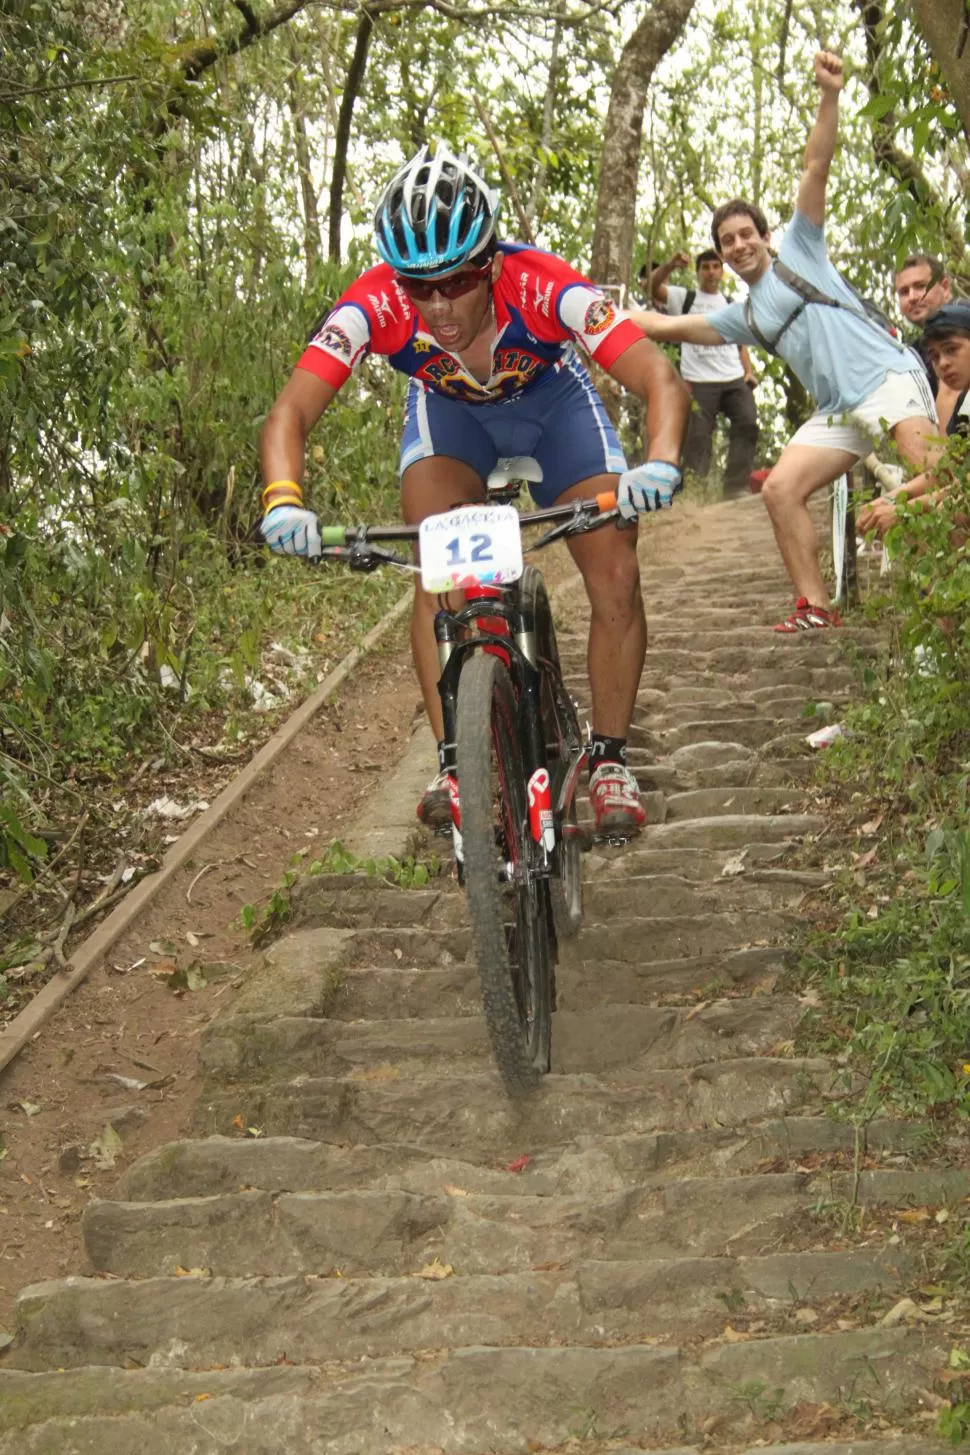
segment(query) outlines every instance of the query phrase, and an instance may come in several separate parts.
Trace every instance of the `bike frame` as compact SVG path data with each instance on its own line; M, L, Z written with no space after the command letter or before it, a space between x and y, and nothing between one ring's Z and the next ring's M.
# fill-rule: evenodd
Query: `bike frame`
M554 792L549 771L542 723L541 694L543 673L554 674L551 685L557 695L566 693L560 674L552 664L538 661L537 624L522 598L519 582L501 587L476 585L464 588L465 603L454 611L442 603L434 623L441 673L438 685L443 710L445 741L443 769L449 777L456 860L463 861L456 753L457 701L461 671L469 654L481 650L498 652L508 664L518 705L518 727L527 769L530 833L536 851L530 871L540 877L551 876L559 828L568 812L586 756L585 743L579 742L558 774ZM420 526L323 528L321 557L344 560L353 569L369 571L385 564L414 569L411 563L382 548L379 542L414 541ZM579 500L522 515L521 526L546 524L552 527L528 548L534 551L563 538L618 521L614 495L607 493L595 499Z

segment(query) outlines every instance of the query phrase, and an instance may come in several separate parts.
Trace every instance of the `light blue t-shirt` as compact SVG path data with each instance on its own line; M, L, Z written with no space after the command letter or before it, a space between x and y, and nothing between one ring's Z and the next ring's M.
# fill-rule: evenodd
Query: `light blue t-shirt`
M777 254L787 266L828 295L846 303L854 311L809 303L781 338L777 351L817 402L818 412L839 415L850 412L880 386L889 372L920 372L923 366L915 351L896 342L878 326L859 316L861 304L828 259L823 230L796 210ZM771 342L803 299L779 280L770 268L750 289L751 304L757 329ZM739 344L759 345L745 321L744 303L738 303L709 316L706 320L725 340Z

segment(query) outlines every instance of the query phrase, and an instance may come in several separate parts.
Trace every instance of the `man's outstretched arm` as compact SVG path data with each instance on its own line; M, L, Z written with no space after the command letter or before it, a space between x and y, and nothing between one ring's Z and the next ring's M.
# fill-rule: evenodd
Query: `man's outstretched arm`
M629 309L627 314L648 338L661 342L687 342L701 344L724 345L725 339L706 320L702 315L682 315L666 316L653 311Z
M821 51L815 56L814 65L816 82L822 91L817 117L806 147L802 174L796 204L798 210L814 225L823 226L827 181L837 139L839 96L844 84L843 64L840 57L831 52Z

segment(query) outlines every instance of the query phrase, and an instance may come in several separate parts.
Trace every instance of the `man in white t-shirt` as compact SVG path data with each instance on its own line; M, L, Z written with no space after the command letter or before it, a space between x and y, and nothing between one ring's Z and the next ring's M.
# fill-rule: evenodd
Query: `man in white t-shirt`
M693 401L683 459L684 468L702 477L710 473L713 439L718 415L725 415L730 425L724 488L725 497L746 493L759 434L753 392L757 383L746 347L732 344L711 345L686 343L681 346L680 374L691 390ZM690 258L682 251L651 271L648 288L655 304L660 305L668 315L707 315L729 306L729 302L720 291L724 266L717 252L708 248L695 258L697 288L688 289L666 283L673 271L689 266Z

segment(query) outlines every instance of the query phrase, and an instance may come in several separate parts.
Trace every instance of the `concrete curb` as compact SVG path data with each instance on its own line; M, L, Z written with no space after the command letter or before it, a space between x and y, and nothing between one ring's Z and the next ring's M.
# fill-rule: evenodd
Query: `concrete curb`
M5 1068L42 1027L58 1007L87 976L145 908L171 880L215 828L299 734L347 678L367 652L375 646L412 603L410 590L339 664L289 718L168 851L159 870L139 882L130 893L74 952L65 969L58 971L0 1033L0 1072Z

